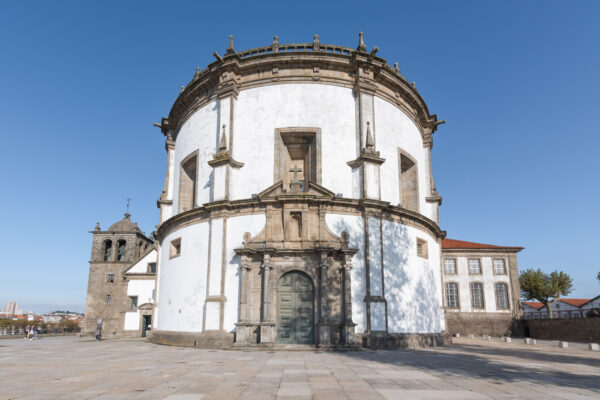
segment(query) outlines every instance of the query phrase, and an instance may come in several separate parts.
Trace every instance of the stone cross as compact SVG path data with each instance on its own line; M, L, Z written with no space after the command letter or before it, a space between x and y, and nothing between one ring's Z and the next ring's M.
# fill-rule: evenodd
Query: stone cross
M293 181L297 181L297 174L298 172L302 172L302 169L297 167L296 163L295 165L294 163L294 167L290 169L289 168L289 172L294 172Z
M132 199L131 198L127 198L126 201L127 213L129 213L130 205L130 203Z

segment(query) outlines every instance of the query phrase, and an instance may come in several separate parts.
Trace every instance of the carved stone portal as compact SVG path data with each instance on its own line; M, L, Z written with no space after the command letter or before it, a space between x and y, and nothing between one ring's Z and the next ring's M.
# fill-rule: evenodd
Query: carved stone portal
M312 344L324 347L355 344L354 325L352 318L350 270L352 257L358 250L348 247L348 236L345 232L340 238L328 229L325 219L326 209L323 201L335 197L332 192L312 182L308 182L303 192L284 191L284 183L280 181L258 195L258 199L266 207L266 224L262 231L252 238L249 233L244 235L244 246L234 250L240 257L240 319L237 324L236 345L244 346L256 344L270 345L275 343L298 344ZM298 306L283 307L279 303L287 299ZM303 284L304 290L285 286L287 280L297 286ZM309 330L307 324L312 324Z

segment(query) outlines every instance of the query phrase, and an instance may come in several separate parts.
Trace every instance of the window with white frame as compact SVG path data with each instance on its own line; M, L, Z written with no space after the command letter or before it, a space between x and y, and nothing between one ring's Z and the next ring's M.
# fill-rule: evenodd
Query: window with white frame
M499 275L505 275L506 273L506 267L505 260L500 258L494 258L493 261L494 274Z
M448 282L450 283L446 283L446 299L447 307L452 308L459 308L458 285L459 284L452 282Z
M469 274L481 274L481 264L480 259L476 258L473 258L468 260L469 270Z
M548 313L546 312L542 312L541 314L541 318L543 319L547 319L548 317Z
M533 313L533 319L540 319L540 314L538 313Z
M579 311L572 311L571 313L571 317L574 318L580 318L580 316L581 316Z
M483 289L482 283L477 282L473 282L472 284L471 282L471 295L472 307L476 309L480 309L484 308L484 304Z
M444 260L444 270L446 274L456 274L457 272L456 263L456 259L454 258L447 258L445 259Z
M508 289L507 285L504 283L498 283L495 285L497 309L509 309Z
M560 318L569 318L569 312L565 311L562 311L560 314Z

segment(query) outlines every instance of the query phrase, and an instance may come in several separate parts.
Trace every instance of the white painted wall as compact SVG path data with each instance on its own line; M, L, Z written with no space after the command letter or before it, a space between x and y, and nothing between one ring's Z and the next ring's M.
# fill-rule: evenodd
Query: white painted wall
M145 303L155 303L152 297L152 293L155 287L155 279L149 279L143 280L137 279L139 280L131 280L128 282L127 293L128 297L138 296L138 306ZM139 330L140 312L139 310L135 311L125 312L124 330Z
M349 247L355 248L359 249L352 259L352 270L351 275L352 283L351 287L352 293L352 300L353 322L357 324L356 329L356 333L363 333L366 329L366 313L364 299L366 292L365 257L365 243L364 224L361 216L334 214L327 214L325 219L330 230L338 236L345 231L349 234Z
M136 263L129 269L125 273L147 273L147 267L149 263L156 262L157 258L157 251L154 249Z
M208 223L204 222L182 228L168 235L161 244L160 259L158 269L157 317L155 328L159 330L191 332L201 332L204 312L204 303L206 296L206 292L208 257ZM169 258L171 240L181 237L181 256Z
M424 232L413 227L390 221L383 221L383 263L385 290L385 296L388 306L388 332L393 333L415 333L440 332L446 327L442 310L440 264L440 248L435 238ZM418 257L416 250L416 238L426 240L428 244L428 258Z
M212 168L207 163L217 151L219 130L218 125L218 101L213 101L195 112L182 126L176 138L176 145L173 168L173 207L174 213L178 213L179 207L178 202L179 182L179 178L181 167L181 162L191 153L198 150L197 189L197 204L200 205L211 201L212 185Z

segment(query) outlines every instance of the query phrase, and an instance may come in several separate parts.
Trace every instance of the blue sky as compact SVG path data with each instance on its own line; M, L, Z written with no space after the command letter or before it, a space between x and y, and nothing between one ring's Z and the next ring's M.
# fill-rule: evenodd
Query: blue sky
M451 238L527 248L519 254L519 268L565 269L574 279L575 289L570 297L590 297L600 294L600 285L595 277L600 268L596 251L599 244L597 200L600 196L597 149L600 145L598 112L600 87L599 2L506 1L332 2L109 2L18 2L0 1L0 110L3 154L0 158L2 226L0 245L0 306L10 299L38 312L56 308L84 309L92 229L98 220L104 229L123 216L126 198L132 198L132 217L146 233L152 231L159 218L156 202L162 188L165 169L164 138L151 124L167 114L182 85L190 81L196 67L213 62L213 51L224 52L229 34L235 35L235 48L240 50L269 44L276 33L281 43L310 42L317 32L322 42L356 47L358 31L364 31L367 47L379 46L378 55L398 65L408 80L414 81L434 114L448 122L434 135L433 164L436 185L444 198L440 223Z

